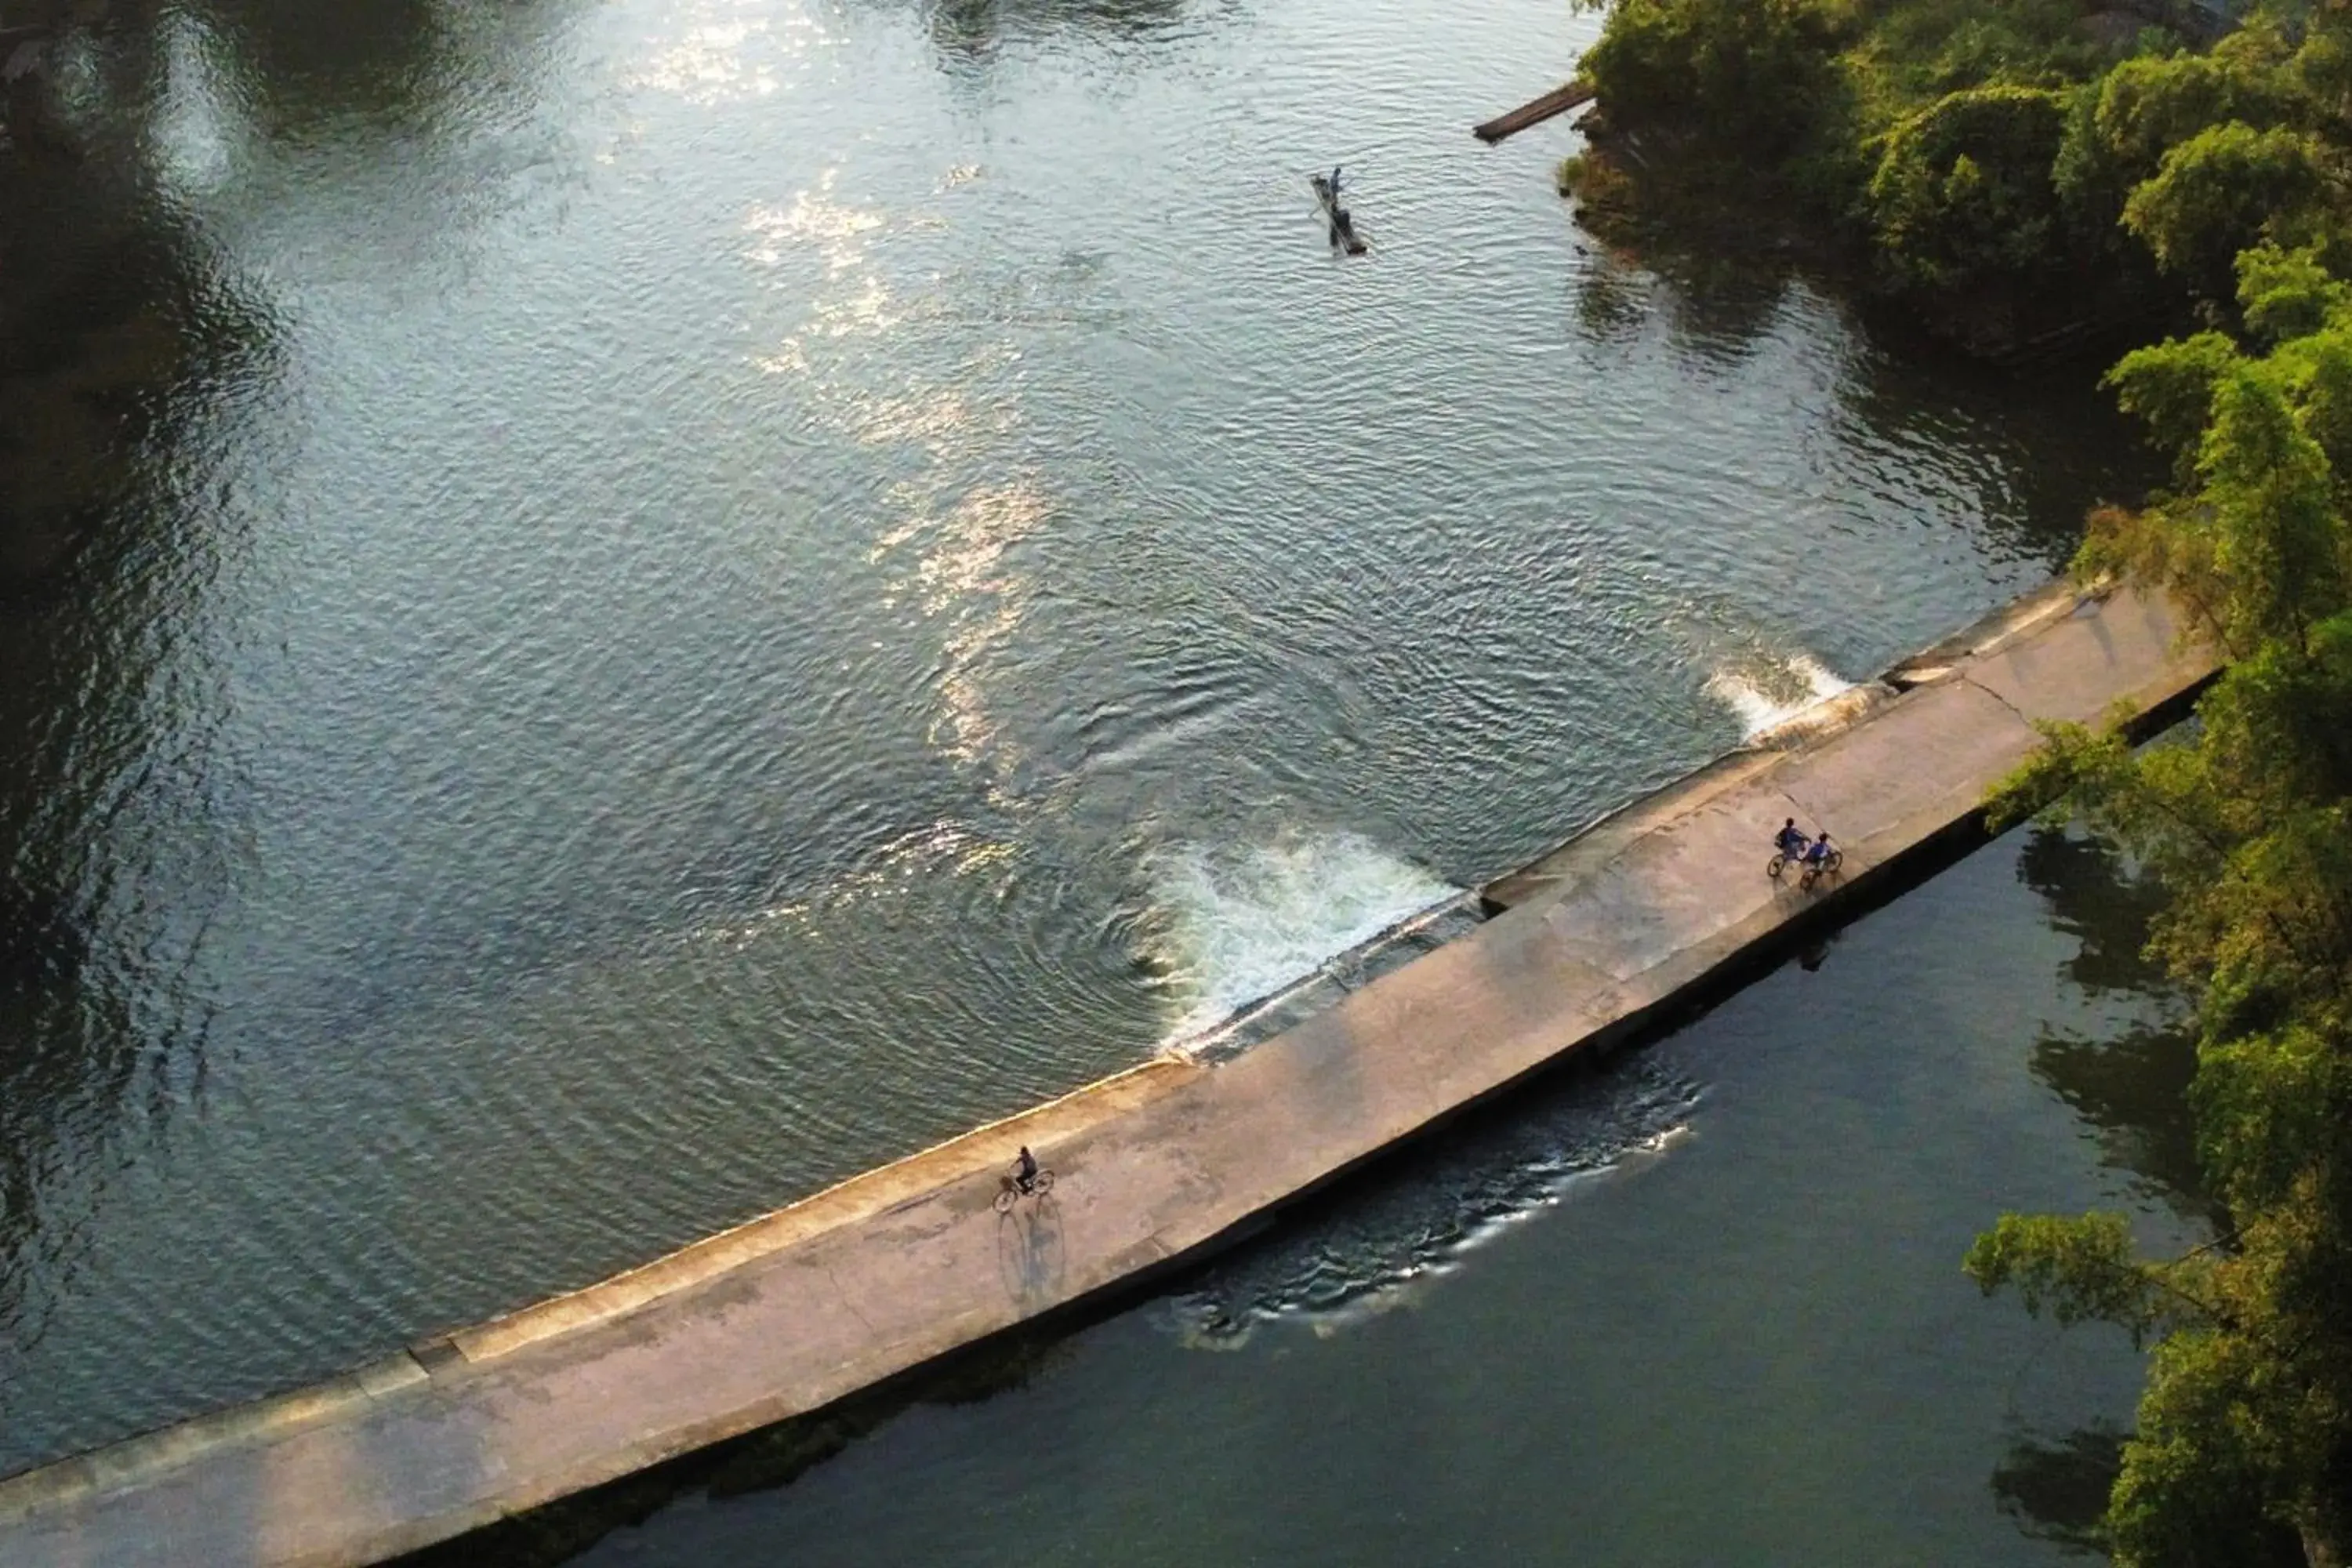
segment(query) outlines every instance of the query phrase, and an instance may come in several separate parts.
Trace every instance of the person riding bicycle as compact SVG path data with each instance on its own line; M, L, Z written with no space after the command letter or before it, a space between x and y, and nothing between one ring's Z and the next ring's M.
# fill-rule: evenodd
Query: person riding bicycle
M1782 855L1791 859L1798 859L1806 853L1811 842L1807 836L1798 828L1792 816L1786 819L1783 826L1777 834L1774 841L1777 848Z
M1833 851L1829 836L1824 830L1802 854L1802 862L1808 868L1817 868L1826 866Z
M1038 1163L1029 1148L1024 1144L1019 1151L1014 1179L1017 1189L1025 1195L1034 1192L1039 1170Z

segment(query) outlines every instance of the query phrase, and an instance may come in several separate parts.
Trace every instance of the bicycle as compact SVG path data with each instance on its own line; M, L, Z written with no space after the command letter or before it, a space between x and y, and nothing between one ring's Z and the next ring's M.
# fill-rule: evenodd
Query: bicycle
M1809 842L1806 848L1791 852L1787 850L1776 851L1767 864L1767 877L1778 880L1786 866L1793 862L1801 867L1800 887L1810 888L1822 874L1838 871L1843 863L1843 852L1832 845L1824 857L1818 860L1809 859L1811 846Z
M1022 1196L1042 1199L1051 1192L1055 1182L1055 1172L1041 1166L1024 1184L1015 1169L1000 1175L1000 1188L992 1205L998 1214L1009 1214Z

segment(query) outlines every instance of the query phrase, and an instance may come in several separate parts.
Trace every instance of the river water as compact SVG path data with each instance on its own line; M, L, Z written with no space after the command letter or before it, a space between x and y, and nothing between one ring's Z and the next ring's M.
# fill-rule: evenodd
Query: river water
M1663 1563L2049 1563L2081 1560L2142 1374L2120 1331L2034 1324L2011 1301L1987 1303L1957 1266L1971 1237L2000 1209L2125 1208L2153 1244L2183 1247L2202 1235L2183 1087L2193 1052L2155 977L2136 957L2148 905L2106 856L2063 835L2017 833L1847 931L1806 970L1793 963L1675 1036L1596 1073L1545 1083L1431 1146L1417 1147L1161 1297L996 1365L952 1375L905 1409L856 1410L832 1429L745 1443L672 1500L640 1493L584 1514L585 1568L951 1565L1544 1563L1603 1568Z
M1564 126L1486 150L1465 128L1559 79L1593 25L1532 0L1362 8L1328 0L956 0L936 5L753 0L83 4L76 26L10 64L0 552L0 1472L335 1370L420 1334L577 1284L1181 1040L1400 916L1524 860L1582 821L2035 581L2063 557L2084 504L2139 477L2088 390L1985 380L1891 352L1820 289L1766 258L1727 267L1612 255L1580 235L1548 184ZM1370 257L1328 252L1305 176L1345 162ZM1909 1145L1945 1136L1937 1105L1888 1111Z

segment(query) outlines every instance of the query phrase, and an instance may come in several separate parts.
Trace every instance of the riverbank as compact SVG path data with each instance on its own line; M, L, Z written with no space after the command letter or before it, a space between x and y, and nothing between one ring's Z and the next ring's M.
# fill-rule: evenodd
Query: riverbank
M1883 679L1607 820L1486 892L1496 918L1275 1039L1222 1065L1157 1061L884 1168L593 1288L453 1334L297 1394L173 1427L0 1482L0 1553L13 1563L362 1563L421 1546L735 1434L814 1409L961 1346L1228 1243L1274 1209L1552 1061L1612 1046L1733 965L1870 896L1909 858L1970 826L1985 788L2033 747L2033 719L2095 720L2120 698L2151 712L2175 708L2211 673L2210 660L2176 649L2166 609L2129 593L2089 600L2053 588L1897 666ZM1843 881L1811 894L1761 876L1763 840L1787 814L1834 832L1848 856ZM1062 1173L1052 1201L1001 1219L989 1210L1001 1163L1025 1142Z

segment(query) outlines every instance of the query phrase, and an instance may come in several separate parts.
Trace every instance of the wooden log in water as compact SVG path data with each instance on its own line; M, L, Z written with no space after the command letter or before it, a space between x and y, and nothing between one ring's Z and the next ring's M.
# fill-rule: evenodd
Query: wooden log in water
M1503 115L1474 127L1474 134L1491 145L1517 132L1591 101L1595 96L1595 89L1589 83L1574 80Z

